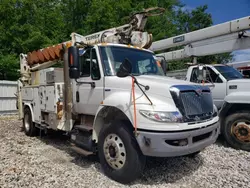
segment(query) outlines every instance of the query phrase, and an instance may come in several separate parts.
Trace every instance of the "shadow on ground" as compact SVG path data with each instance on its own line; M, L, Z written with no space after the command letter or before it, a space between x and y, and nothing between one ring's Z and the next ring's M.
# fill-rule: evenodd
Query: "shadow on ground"
M155 185L165 183L174 183L179 180L187 176L189 176L193 174L203 163L203 158L198 154L195 158L184 157L162 158L148 158L147 162L146 167L143 174L139 180L136 182L139 184Z
M186 157L162 158L148 157L146 166L144 171L141 177L137 181L132 183L131 185L142 184L153 185L165 183L173 183L186 176L190 175L198 169L203 163L202 157L198 154L195 158ZM53 131L46 135L38 136L36 137L44 143L54 147L54 148L65 151L68 154L74 158L71 162L83 168L88 168L94 164L95 168L101 173L103 173L100 167L99 159L95 156L85 157L71 150L70 147L69 137L61 133Z
M225 140L221 134L220 134L215 143L214 144L220 147L222 147L231 148Z

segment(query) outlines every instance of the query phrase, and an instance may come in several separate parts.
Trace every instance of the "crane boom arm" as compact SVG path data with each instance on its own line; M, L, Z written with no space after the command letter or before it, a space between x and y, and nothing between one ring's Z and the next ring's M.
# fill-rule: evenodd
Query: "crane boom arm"
M161 15L165 10L164 8L156 7L153 7L149 8L144 10L144 11L133 14L129 23L118 27L109 29L92 34L85 36L80 35L75 33L72 33L72 40L75 42L82 42L86 44L93 44L106 42L111 43L127 44L131 44L139 47L148 48L151 46L152 42L152 35L147 33L148 32L143 32L144 29L147 21L148 16L154 16ZM151 13L152 11L156 11L155 13Z
M157 7L153 7L144 10L140 12L133 14L128 24L123 25L118 27L105 30L92 34L84 36L76 33L71 33L71 40L52 46L42 49L36 50L27 54L27 61L29 66L38 68L37 64L40 64L51 61L54 61L60 58L60 52L64 46L76 45L74 43L79 43L85 45L93 45L99 43L106 43L129 44L139 47L143 48L147 48L151 46L152 42L152 35L144 31L145 25L149 16L156 16L161 14L166 10L163 8Z
M246 16L248 17L245 17L227 22L209 27L195 31L181 35L174 37L157 41L153 43L149 50L151 50L155 52L168 49L174 47L186 45L199 41L201 41L222 36L226 36L232 34L241 32L250 29L250 16Z
M152 35L144 31L144 30L148 17L161 15L165 10L164 8L156 7L152 7L136 13L131 16L129 23L125 24L121 26L105 30L92 34L84 36L76 33L71 33L71 39L58 44L41 49L35 50L26 54L22 53L20 55L20 73L22 76L20 80L27 81L30 77L30 71L36 71L50 67L57 63L60 60L64 60L64 50L70 46L75 45L79 45L85 47L89 45L94 45L100 43L105 43L128 44L142 48L149 48L152 43Z
M184 49L169 52L157 54L157 56L161 56L165 58L166 61L171 61L183 59L194 56L194 57L199 56L204 56L223 53L230 52L237 50L247 49L250 48L250 32L246 32L242 35L240 37L238 33L236 33L227 35L204 40L192 43L184 47Z
M194 56L203 56L223 53L230 52L237 50L247 49L250 48L250 31L246 31L250 29L250 16L235 20L209 27L203 29L188 33L175 37L154 42L150 49L155 52L168 49L172 47L183 46L185 47L179 50L163 53L157 54L157 56L164 57L166 61L178 60Z

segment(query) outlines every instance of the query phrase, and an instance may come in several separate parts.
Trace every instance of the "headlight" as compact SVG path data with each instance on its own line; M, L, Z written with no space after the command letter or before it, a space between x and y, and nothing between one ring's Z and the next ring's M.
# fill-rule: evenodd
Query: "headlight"
M175 111L177 112L166 112L154 111L150 111L140 110L140 114L149 119L160 122L182 122L182 116L179 112Z

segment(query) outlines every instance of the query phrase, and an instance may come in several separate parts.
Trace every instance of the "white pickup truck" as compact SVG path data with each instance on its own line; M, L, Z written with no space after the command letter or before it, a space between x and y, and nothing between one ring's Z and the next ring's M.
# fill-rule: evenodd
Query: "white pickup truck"
M156 53L158 58L162 59L166 62L175 61L188 58L192 58L194 62L191 62L197 66L189 67L186 77L187 81L195 82L208 81L203 85L209 85L211 89L214 101L216 105L220 110L221 122L221 131L228 143L235 148L238 148L250 151L250 79L243 79L243 75L238 71L229 66L217 65L198 66L197 63L197 57L204 57L210 55L232 52L237 50L250 49L250 16L246 17L240 18L223 23L187 33L153 42L150 49ZM176 78L183 79L181 75L186 73L182 70L177 73L174 73ZM174 47L181 47L180 49L172 51L168 50ZM171 76L168 72L167 76ZM199 66L202 69L198 69Z
M213 99L215 104L220 112L221 124L221 132L228 143L234 148L239 149L250 151L250 79L245 78L239 71L230 66L219 64L214 65L198 65L190 66L187 71L185 80L196 83L209 86L211 90Z

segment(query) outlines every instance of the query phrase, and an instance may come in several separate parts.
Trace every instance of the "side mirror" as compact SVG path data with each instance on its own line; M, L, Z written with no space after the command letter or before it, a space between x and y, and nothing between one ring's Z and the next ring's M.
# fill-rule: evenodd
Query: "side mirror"
M79 62L79 50L76 46L73 46L69 47L68 51L68 55L69 71L69 77L72 79L76 79L80 77Z
M166 75L167 69L167 63L165 59L162 59L160 62L162 68L165 75Z
M120 66L117 72L117 76L120 77L125 77L130 75L132 71L132 66L131 62L127 59L126 58Z

